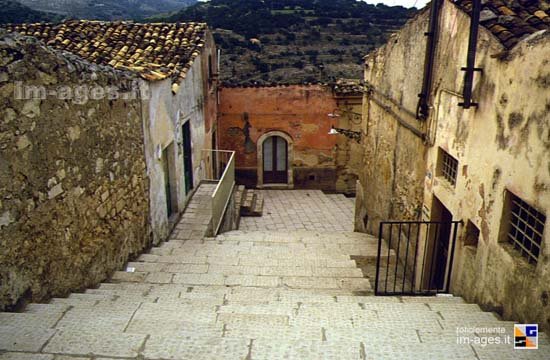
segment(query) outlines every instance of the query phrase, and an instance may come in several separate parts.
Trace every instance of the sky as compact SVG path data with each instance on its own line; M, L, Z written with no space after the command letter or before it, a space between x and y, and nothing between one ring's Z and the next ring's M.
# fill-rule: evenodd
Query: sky
M396 6L398 5L409 8L414 6L419 9L424 7L429 1L430 0L363 0L370 4L374 4L375 5L379 3L383 3L389 6Z

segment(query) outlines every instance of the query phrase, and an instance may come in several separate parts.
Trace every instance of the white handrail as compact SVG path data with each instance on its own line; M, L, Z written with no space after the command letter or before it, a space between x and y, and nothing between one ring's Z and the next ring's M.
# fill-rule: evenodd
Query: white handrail
M212 226L213 236L217 235L218 232L223 220L224 215L230 200L235 184L235 151L213 150L210 152L227 153L231 153L228 161L219 180L215 190L211 197L212 201Z

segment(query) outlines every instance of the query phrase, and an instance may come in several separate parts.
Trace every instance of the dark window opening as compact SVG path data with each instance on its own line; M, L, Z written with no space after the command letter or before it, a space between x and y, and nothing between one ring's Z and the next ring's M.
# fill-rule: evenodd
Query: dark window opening
M508 220L508 229L506 234L506 238L521 255L526 258L529 263L536 263L541 251L544 228L546 220L546 216L514 194L507 191L508 207L506 219Z
M437 175L442 177L450 183L454 187L456 186L456 182L458 170L458 161L444 150L440 148L439 151L438 164L437 169L438 167Z
M464 240L464 245L466 246L470 246L477 247L479 238L480 232L479 228L470 220L468 220L467 223L466 228L466 232Z

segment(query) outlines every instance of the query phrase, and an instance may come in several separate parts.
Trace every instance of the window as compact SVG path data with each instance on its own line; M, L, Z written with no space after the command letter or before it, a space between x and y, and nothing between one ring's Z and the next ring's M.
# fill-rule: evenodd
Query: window
M508 241L530 262L536 263L541 249L544 227L546 216L534 208L518 197L507 191L508 205L508 230L506 236Z
M467 223L466 227L466 231L464 239L464 245L467 246L477 247L480 233L480 231L474 223L470 220L468 220Z
M442 177L445 179L454 187L456 186L456 182L458 165L458 161L444 150L440 148L439 151L438 167L437 175Z

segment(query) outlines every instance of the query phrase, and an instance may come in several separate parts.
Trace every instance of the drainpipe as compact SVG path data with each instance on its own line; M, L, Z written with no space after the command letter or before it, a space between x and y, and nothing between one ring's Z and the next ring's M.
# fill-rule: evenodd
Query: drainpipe
M433 70L439 29L438 24L439 20L439 16L442 0L432 0L431 5L429 25L429 30L424 34L427 38L423 77L422 90L420 94L418 95L419 99L416 111L416 118L420 120L427 120L429 113L429 102L431 94L431 88L433 80Z
M475 62L477 43L481 4L481 0L473 0L473 7L471 15L470 28L469 40L467 58L467 66L460 69L465 72L463 94L464 101L458 104L458 105L463 107L464 109L468 109L472 106L477 107L478 103L472 101L473 76L475 71L481 72L483 69L475 67Z

